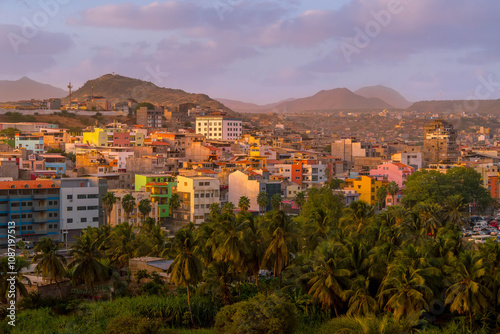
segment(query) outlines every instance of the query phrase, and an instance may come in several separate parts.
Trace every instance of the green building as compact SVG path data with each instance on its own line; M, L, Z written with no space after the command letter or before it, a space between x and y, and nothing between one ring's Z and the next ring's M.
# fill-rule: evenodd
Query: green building
M145 191L150 193L150 198L153 203L158 203L158 217L160 222L164 218L170 217L169 199L171 198L174 188L178 185L175 177L157 174L145 175L141 175L135 174L135 191Z

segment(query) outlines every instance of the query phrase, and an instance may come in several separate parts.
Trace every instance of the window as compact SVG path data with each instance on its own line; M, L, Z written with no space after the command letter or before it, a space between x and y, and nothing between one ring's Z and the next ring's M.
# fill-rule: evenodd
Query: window
M80 222L85 223L83 222L87 222L87 218L86 217L82 217L80 221Z
M67 207L67 211L73 211L73 207Z
M84 194L78 194L77 197L77 199L85 199L88 197Z
M97 210L98 208L98 206L89 206L88 205L87 210Z
M210 182L205 182L205 186L209 186L210 184Z
M85 206L79 206L78 208L77 206L77 211L84 211L88 208Z
M18 202L13 202L11 205L11 207L19 207L20 205L20 203Z
M67 223L73 223L73 219L72 218L68 218L67 221Z
M93 219L93 222L98 222L99 220L99 218L97 217L93 217L92 221Z
M97 194L90 194L86 196L88 197L86 198L91 199L96 199L100 196Z
M197 194L194 194L194 198L199 198L199 194L195 193Z

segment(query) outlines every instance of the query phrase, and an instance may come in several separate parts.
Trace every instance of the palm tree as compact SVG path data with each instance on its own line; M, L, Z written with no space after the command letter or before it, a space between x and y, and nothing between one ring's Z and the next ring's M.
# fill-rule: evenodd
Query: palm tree
M466 250L457 257L452 260L450 267L445 268L453 283L446 292L445 304L450 304L450 311L462 314L469 314L470 328L472 332L473 316L481 313L489 308L492 297L491 291L483 284L483 280L487 274L487 268L480 254Z
M428 308L428 301L433 295L432 291L428 286L424 277L425 269L415 269L400 263L395 263L392 268L389 268L389 272L380 287L378 295L380 308L385 305L385 309L392 311L397 319L405 315L411 314Z
M270 243L264 255L263 260L266 261L273 260L274 264L274 276L280 278L280 288L281 286L281 272L284 267L288 265L291 254L295 251L296 239L295 227L293 223L283 210L275 211L272 217L271 223L269 225L268 232L270 236Z
M296 204L301 210L306 201L305 193L302 191L297 193L294 199L295 204Z
M379 210L383 207L385 206L385 201L388 194L388 191L386 187L384 186L383 186L379 188L376 193L376 197L378 201L379 206Z
M424 229L426 234L434 237L432 238L436 238L437 232L439 228L440 228L442 224L439 215L442 209L440 205L435 203L429 203L421 202L414 206L412 210L416 212L420 219L422 226Z
M31 282L28 278L23 276L22 270L29 267L30 263L23 258L16 255L14 265L9 261L9 257L5 256L0 258L0 299L5 302L9 294L10 284L9 279L10 281L14 275L15 278L15 291L22 296L27 296L28 292L25 285L22 281L26 279L29 285L31 286ZM10 274L11 272L16 274Z
M307 285L311 287L308 292L314 299L319 301L323 306L329 308L333 306L336 316L338 316L338 307L345 298L344 289L348 284L351 273L346 267L346 261L340 256L341 248L331 248L330 245L323 245L318 251L318 258L317 263L314 267L312 272L305 274L304 277L309 279Z
M394 197L399 191L400 190L398 185L394 180L387 185L387 190L390 195L391 195L392 199L392 205L395 205L394 198Z
M82 235L78 238L76 243L72 245L72 246L68 254L75 259L67 266L71 268L75 267L73 275L73 279L82 279L85 283L86 287L90 289L92 297L94 296L94 284L103 280L107 277L108 269L100 261L102 258L102 252L99 250L100 240L96 238L92 228L88 227L87 229L82 231Z
M196 285L202 278L202 272L203 266L201 261L194 253L194 237L191 230L184 228L177 232L174 238L174 244L179 252L171 265L168 269L168 273L171 275L170 280L173 284L185 286L187 290L188 304L191 321L194 326L194 322L190 300L190 290L189 285Z
M173 193L169 199L168 201L169 207L169 216L172 217L172 211L177 209L181 207L181 201L180 197L178 193Z
M271 197L271 205L273 209L273 210L278 211L276 210L281 210L282 200L281 194L277 193Z
M135 237L134 229L132 225L127 222L125 222L115 226L110 235L109 240L109 249L106 254L110 257L112 263L117 267L126 266L137 248L134 243Z
M36 275L40 274L45 278L49 278L51 285L54 280L59 290L60 294L60 298L63 299L62 290L59 283L64 277L66 273L64 266L66 263L65 257L60 254L57 254L58 246L49 238L43 238L40 242L35 248L35 251L41 252L33 257L32 262L33 263L40 261L35 268Z
M107 216L107 224L110 225L111 215L112 211L117 199L114 194L115 193L107 192L103 197L102 199L102 203L106 212Z
M443 203L444 217L445 221L451 224L457 228L462 227L467 217L466 208L467 208L464 200L461 195L453 195L446 198Z
M234 205L232 202L228 202L224 204L223 209L222 211L223 215L230 215L228 216L234 215L235 206Z
M348 224L347 227L350 225L356 226L357 231L361 231L367 225L369 221L374 215L374 210L372 206L367 203L363 201L353 201L349 206L349 207L344 210L344 216L341 221Z
M126 194L122 199L121 204L124 211L125 211L127 221L128 223L129 219L130 214L134 209L136 203L135 202L135 198L130 194Z
M370 280L366 277L360 275L354 279L351 285L351 289L348 291L346 291L346 297L349 301L348 304L349 308L346 315L367 316L374 313L378 311L378 306L376 301L371 295L369 291Z
M147 215L152 211L151 201L148 199L143 199L139 202L138 209L142 216L142 221L144 221L145 220Z
M238 203L238 207L240 208L242 212L247 212L250 206L250 200L248 197L244 196L241 196Z
M264 212L265 212L265 208L268 206L269 202L269 198L266 192L263 191L258 194L257 201L258 204L260 209L261 209L261 213Z

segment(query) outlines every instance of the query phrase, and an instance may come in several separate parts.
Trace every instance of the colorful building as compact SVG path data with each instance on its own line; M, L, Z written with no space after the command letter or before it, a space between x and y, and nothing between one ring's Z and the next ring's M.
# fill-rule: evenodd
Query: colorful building
M24 149L34 151L32 152L36 154L45 152L44 151L44 139L42 135L26 135L16 134L15 137L15 148L18 149Z
M220 203L220 192L219 179L212 177L193 177L177 176L177 193L179 194L181 201L181 206L174 216L175 220L185 224L192 222L196 224L202 224L210 212L210 206L214 203Z
M144 134L141 132L134 132L124 131L120 129L110 129L96 128L91 132L83 132L83 143L93 145L99 147L129 147L144 146Z
M7 238L8 222L15 222L16 240L21 240L37 242L46 237L59 241L60 237L60 190L58 185L51 181L45 180L36 180L34 181L4 181L0 182L0 243L4 246L8 242Z
M135 174L135 191L145 191L149 193L152 202L158 204L158 219L167 218L171 216L169 201L177 185L175 177L159 174L143 175Z
M383 181L377 180L373 177L363 175L356 178L346 178L344 185L344 191L356 191L359 195L359 200L363 201L371 205L377 205L377 199L376 194L378 189L384 185L388 181Z
M385 179L391 182L395 181L397 185L398 183L399 188L403 188L406 181L407 177L411 175L415 170L414 168L408 165L398 162L388 162L379 165L376 169L370 170L370 176L374 177L380 180Z

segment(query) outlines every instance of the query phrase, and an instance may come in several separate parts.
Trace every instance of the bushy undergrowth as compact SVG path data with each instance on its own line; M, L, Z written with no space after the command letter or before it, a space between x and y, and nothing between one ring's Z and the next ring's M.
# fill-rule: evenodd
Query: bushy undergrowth
M164 296L141 296L130 298L122 298L108 302L90 302L82 303L75 312L68 315L57 315L52 308L46 307L18 312L16 320L16 326L12 327L7 324L7 320L3 320L0 324L0 333L19 334L29 333L34 334L40 333L55 334L104 334L108 325L112 320L116 322L118 317L142 318L160 322L166 328L180 328L189 326L187 296L183 294ZM216 314L221 306L209 297L195 295L191 297L193 316L196 324L201 327L211 327Z

